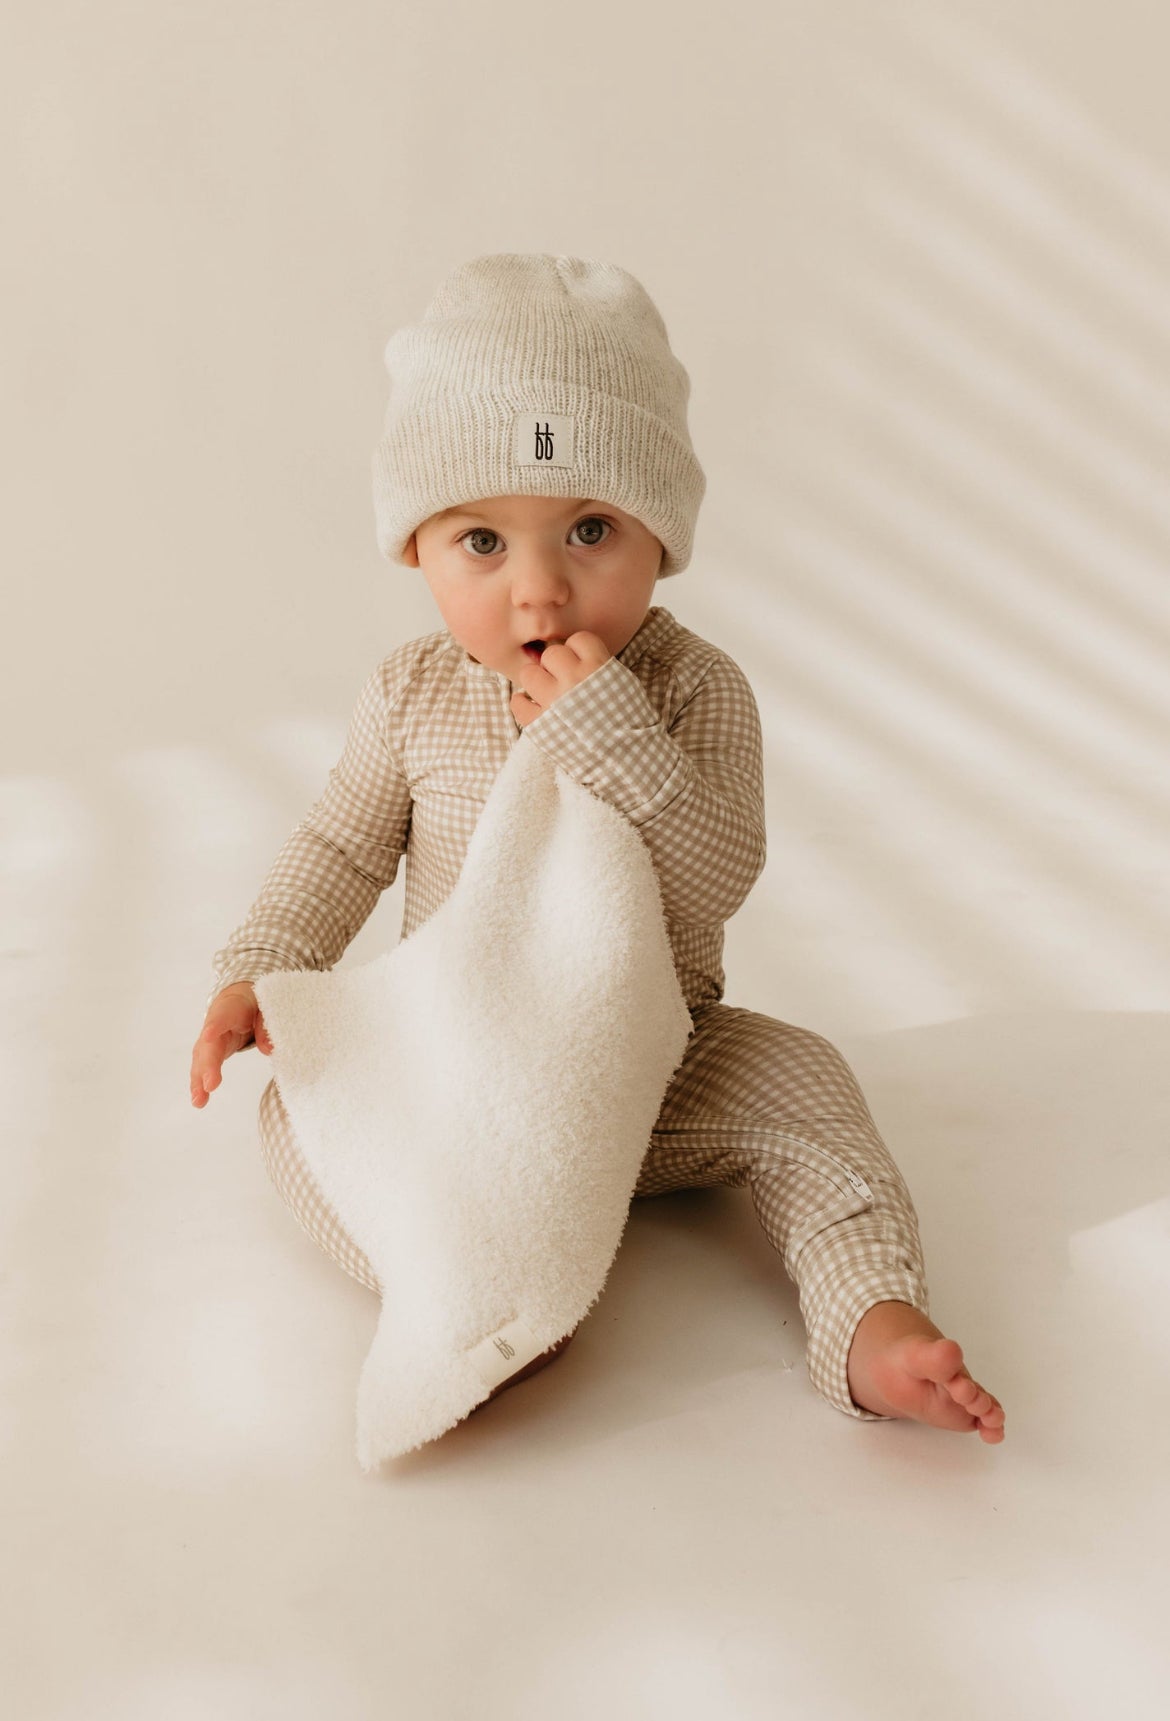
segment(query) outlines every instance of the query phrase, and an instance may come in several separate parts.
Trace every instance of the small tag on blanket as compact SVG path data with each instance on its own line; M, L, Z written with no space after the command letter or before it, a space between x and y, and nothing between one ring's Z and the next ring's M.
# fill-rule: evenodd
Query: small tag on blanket
M540 1355L544 1348L521 1319L514 1319L467 1351L467 1355L488 1388L493 1389Z

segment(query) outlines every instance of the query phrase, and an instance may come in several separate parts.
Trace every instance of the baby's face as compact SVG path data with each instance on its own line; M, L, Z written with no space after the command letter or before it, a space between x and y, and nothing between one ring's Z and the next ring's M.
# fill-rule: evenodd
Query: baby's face
M528 662L523 647L532 640L563 640L583 629L598 635L615 655L624 648L647 615L663 553L662 543L638 520L609 503L526 496L502 496L462 505L432 516L419 527L404 552L409 563L422 569L448 630L473 658L518 683L519 667Z

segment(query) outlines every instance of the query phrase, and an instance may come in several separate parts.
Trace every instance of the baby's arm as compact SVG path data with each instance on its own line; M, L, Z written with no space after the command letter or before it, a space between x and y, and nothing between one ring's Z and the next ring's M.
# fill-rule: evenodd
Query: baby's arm
M625 813L639 830L652 856L667 920L694 925L725 921L739 909L764 866L766 855L762 737L758 708L748 678L731 657L721 652L703 672L667 727L635 674L615 657L549 706L524 732L574 779Z
M358 696L340 758L330 772L328 788L285 841L247 915L212 961L216 978L208 1003L229 985L277 970L327 969L335 965L367 919L382 891L393 883L408 836L412 803L409 785L386 740L387 660L370 675Z

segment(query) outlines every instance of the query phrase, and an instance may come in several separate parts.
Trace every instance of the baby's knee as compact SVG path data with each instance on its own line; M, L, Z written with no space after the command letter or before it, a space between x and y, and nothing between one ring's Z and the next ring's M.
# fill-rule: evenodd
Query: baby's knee
M799 1088L807 1082L838 1089L843 1086L852 1089L856 1084L852 1071L843 1053L825 1036L812 1029L773 1018L760 1018L768 1025L762 1029L758 1045L760 1060L773 1070L786 1086Z

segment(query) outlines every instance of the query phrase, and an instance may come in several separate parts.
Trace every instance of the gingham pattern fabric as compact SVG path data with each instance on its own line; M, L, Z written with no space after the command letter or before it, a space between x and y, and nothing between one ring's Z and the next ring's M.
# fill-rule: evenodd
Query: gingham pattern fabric
M214 959L215 982L207 1002L226 984L279 970L334 967L407 857L402 938L426 921L454 889L473 829L495 778L521 730L509 707L515 687L506 677L475 661L445 628L401 646L375 668L358 696L343 751L324 794L286 840L246 918ZM748 679L728 655L684 627L663 607L653 607L623 650L527 725L523 733L572 777L627 815L640 830L655 865L679 980L688 1005L724 995L723 924L741 906L765 863L762 744L757 706Z
M723 1002L723 924L744 900L765 862L761 729L751 685L733 660L656 606L623 651L548 708L523 731L575 779L625 813L640 830L654 860L676 967L695 1027L661 1109L635 1191L636 1198L715 1183L750 1184L756 1214L799 1292L812 1384L837 1409L863 1420L881 1419L852 1401L846 1371L849 1346L860 1316L876 1301L901 1300L929 1314L917 1218L908 1192L842 1055L819 1035ZM379 665L360 692L343 751L324 794L288 838L244 922L214 959L215 994L225 985L278 969L329 968L338 961L407 856L403 938L428 918L454 887L472 830L498 770L521 731L509 709L513 684L474 659L443 629L399 648ZM352 1276L377 1291L376 1275L314 1183L273 1082L259 1104L262 1152L272 1179L308 1235Z

